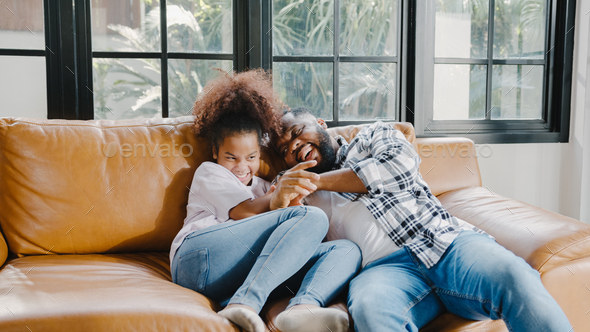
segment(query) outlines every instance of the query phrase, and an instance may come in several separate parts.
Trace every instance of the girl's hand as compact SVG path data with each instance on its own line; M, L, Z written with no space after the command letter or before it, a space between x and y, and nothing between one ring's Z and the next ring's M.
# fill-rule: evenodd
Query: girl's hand
M273 210L287 207L292 205L301 205L300 199L306 196L317 190L317 186L311 182L319 180L319 175L311 172L305 171L305 169L315 166L317 162L315 160L311 160L299 164L288 170L279 180L276 184L275 190L271 186L272 194L270 205L270 209Z

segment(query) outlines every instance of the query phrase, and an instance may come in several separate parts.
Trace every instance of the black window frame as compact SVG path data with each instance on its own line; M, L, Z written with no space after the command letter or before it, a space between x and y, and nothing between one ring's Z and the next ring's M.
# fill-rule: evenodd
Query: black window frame
M477 143L521 143L568 142L569 136L571 91L576 0L548 0L547 17L546 48L547 52L543 60L522 60L516 59L500 60L491 58L493 39L495 0L489 0L488 47L488 58L483 60L475 59L438 59L434 57L434 46L426 43L416 43L416 53L432 55L433 61L426 60L415 65L415 95L413 107L416 111L414 125L417 137L440 137L459 136L466 137ZM432 82L435 63L470 64L482 64L487 65L486 120L432 120L433 89L426 88L422 82ZM526 65L544 65L544 93L542 103L542 120L517 120L509 119L491 120L489 111L491 107L491 72L495 64ZM434 19L414 16L414 21L421 19L425 24L416 28L417 40L426 40L433 37ZM427 13L434 15L434 8L420 8L413 13L420 15ZM432 2L424 1L416 5L426 7Z
M421 37L422 27L417 26L417 5L421 0L400 0L398 28L402 38L398 38L397 71L396 121L407 121L414 125L418 137L434 137L457 136L467 137L478 143L517 143L568 142L570 129L571 94L576 5L576 0L551 0L548 8L551 21L548 30L548 49L552 49L546 63L545 86L546 91L543 110L546 120L535 123L526 123L522 120L494 120L494 125L480 128L469 122L461 121L460 126L450 123L432 127L425 131L424 120L425 111L421 101L424 93L416 82L421 79L420 64L416 64L416 53L421 51L421 45L414 42ZM86 120L94 118L92 79L92 56L127 58L145 57L145 53L123 52L93 52L91 41L90 0L43 0L46 50L0 49L0 56L19 56L46 57L47 101L48 119L71 119ZM293 61L291 56L272 56L272 33L266 33L272 28L272 0L233 0L233 55L198 53L167 53L165 14L167 0L160 0L162 30L162 49L148 56L167 60L172 58L205 59L232 59L234 70L239 72L251 68L261 68L272 70L272 61L281 60ZM162 102L162 117L168 117L167 65L162 61ZM338 96L335 90L334 101L335 121L328 122L330 126L369 123L373 121L337 121ZM344 61L366 62L367 58L342 57L336 49L329 62ZM335 0L335 13L339 15L339 0ZM334 69L334 83L338 78L338 70ZM310 58L301 56L302 61ZM426 21L424 25L434 23Z
M397 48L395 56L379 56L355 55L349 56L340 54L340 4L341 0L334 0L334 8L333 55L317 56L309 55L305 56L301 55L272 55L272 62L295 63L299 62L312 63L333 63L333 74L332 78L333 94L332 120L325 120L326 124L330 127L372 123L376 121L375 119L359 120L345 120L343 121L339 119L340 113L339 73L340 63L392 63L396 64L395 101L396 108L394 118L390 120L385 119L384 121L405 121L403 111L405 104L405 96L402 78L405 72L403 63L408 60L404 55L402 44L407 41L403 38L404 27L408 21L407 9L403 0L398 0L397 41L396 46ZM290 105L295 107L304 105ZM270 7L270 13L274 12Z

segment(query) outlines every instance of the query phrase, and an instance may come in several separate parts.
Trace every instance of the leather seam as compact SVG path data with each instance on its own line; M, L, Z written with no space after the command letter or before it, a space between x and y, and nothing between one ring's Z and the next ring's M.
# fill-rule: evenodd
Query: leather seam
M562 263L558 264L554 266L549 270L543 271L538 270L540 274L541 275L556 268L558 268L566 265L569 263L579 259L586 258L590 257L590 253L587 253L589 254L578 256L577 256L569 260Z
M42 124L25 121L20 120L13 122L10 126L15 124L22 123L28 124L36 126L59 127L90 127L100 129L124 128L127 127L145 127L145 128L161 126L173 126L183 124L189 124L194 122L192 121L180 122L172 124L173 123L167 124L163 123L161 124L145 125L109 126L99 126L83 124ZM4 127L8 127L10 125L3 125Z
M586 242L590 241L590 238L586 238L582 239L575 242L565 247L558 251L554 254L551 255L539 266L538 271L542 270L545 265L554 257L555 257L560 253L570 248ZM576 257L572 259L568 260L568 262L579 258L583 258L589 256L590 254L586 254L588 255L584 255Z

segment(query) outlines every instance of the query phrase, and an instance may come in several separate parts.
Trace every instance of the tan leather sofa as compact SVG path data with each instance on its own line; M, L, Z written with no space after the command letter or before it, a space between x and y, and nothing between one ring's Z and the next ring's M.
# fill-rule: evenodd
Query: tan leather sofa
M191 116L171 119L105 120L79 121L0 118L0 265L0 331L233 331L238 330L215 313L219 305L197 293L172 283L169 270L168 252L171 241L183 224L190 185L195 170L202 161L211 160L211 152L203 140L195 138L190 128ZM590 226L575 220L501 196L481 187L481 179L472 141L460 138L440 138L416 139L411 124L396 124L422 155L421 173L449 212L493 234L498 242L522 257L541 273L543 282L568 315L576 331L590 331L590 288L586 287L590 276ZM502 321L471 322L446 313L426 327L422 331L507 331ZM265 153L260 175L270 179L284 163L270 153ZM267 304L262 314L271 330L276 330L272 321L286 301ZM344 127L330 130L351 138L360 127ZM345 311L344 302L334 303Z

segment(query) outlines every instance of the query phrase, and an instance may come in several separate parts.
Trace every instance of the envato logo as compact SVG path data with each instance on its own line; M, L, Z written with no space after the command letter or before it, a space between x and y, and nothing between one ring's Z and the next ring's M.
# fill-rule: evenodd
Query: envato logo
M492 146L488 144L472 145L467 143L455 144L450 144L426 144L418 146L418 152L421 158L441 157L446 159L447 155L451 158L457 156L461 158L469 158L473 157L480 158L489 158L493 156L493 150Z
M108 158L114 157L118 153L124 158L135 157L140 156L145 158L148 155L153 158L157 155L162 158L169 157L182 157L186 158L191 156L193 153L193 147L187 143L180 145L173 140L172 145L168 144L158 144L152 145L140 143L132 145L127 143L120 145L114 142L109 143L103 147L103 154Z

